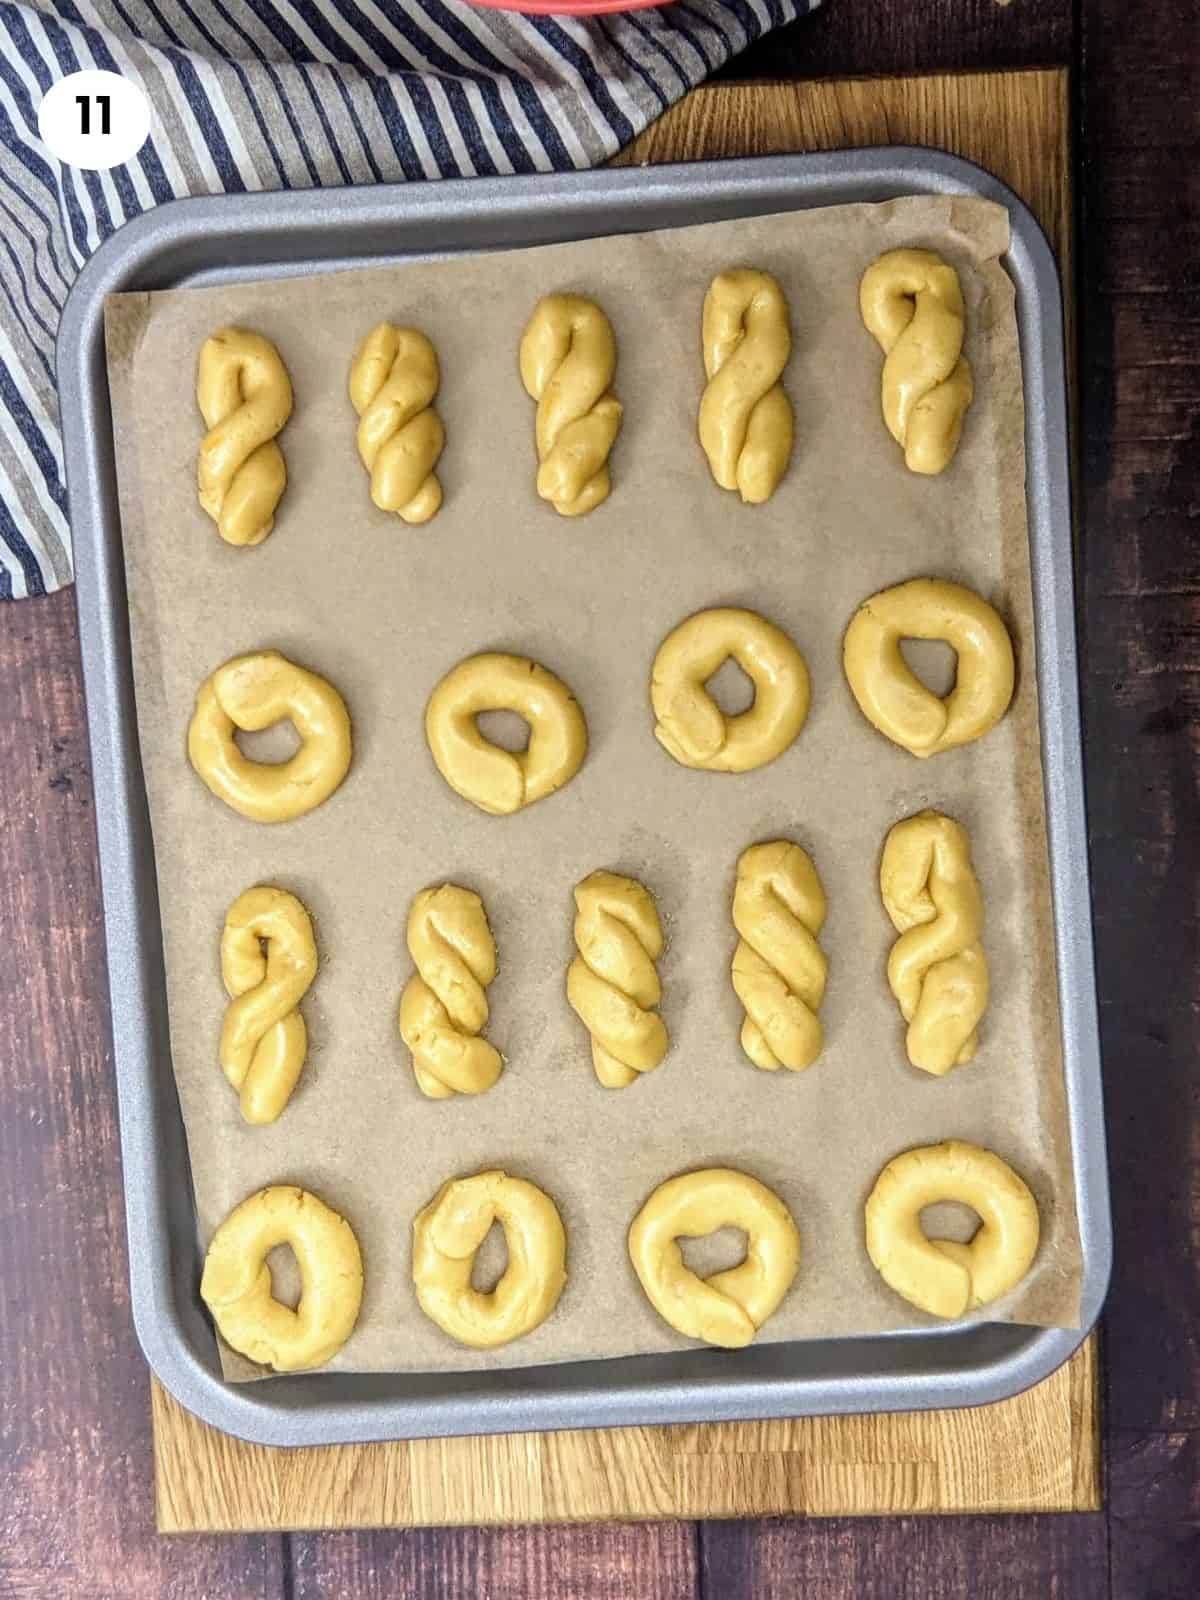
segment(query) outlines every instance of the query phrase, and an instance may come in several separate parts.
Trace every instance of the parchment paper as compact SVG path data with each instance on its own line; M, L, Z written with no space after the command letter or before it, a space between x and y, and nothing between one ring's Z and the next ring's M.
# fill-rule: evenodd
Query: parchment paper
M1018 351L1004 210L982 201L916 198L517 252L281 281L116 297L107 317L140 733L157 857L173 1049L203 1242L236 1202L268 1182L300 1183L350 1218L363 1247L367 1288L358 1329L332 1365L345 1370L492 1367L667 1350L684 1344L646 1302L625 1253L627 1225L657 1183L685 1169L723 1163L757 1174L792 1208L804 1241L800 1275L761 1341L875 1332L928 1322L884 1286L865 1255L861 1207L882 1164L907 1147L955 1136L993 1147L1027 1178L1042 1208L1042 1248L1025 1284L987 1314L1046 1326L1077 1324L1080 1256L1065 1112L1037 718ZM840 667L841 634L858 603L877 589L920 574L950 577L982 591L1009 621L1019 665L1018 694L1004 723L976 744L922 763L880 737L858 713ZM878 898L878 856L891 823L929 805L967 825L985 899L992 996L976 1061L938 1081L910 1068L884 968L894 933ZM420 1313L410 1282L410 1222L446 1177L498 1165L537 1181L558 1201L569 1236L569 1282L556 1313L527 1339L483 1355L460 1348ZM233 653L274 646L337 684L354 718L355 760L346 785L316 813L280 827L247 822L212 797L186 765L185 732L198 684ZM693 610L722 602L761 610L797 640L812 670L813 708L798 742L775 764L744 777L694 772L675 764L651 737L650 662L666 633ZM510 818L490 818L457 797L438 776L423 740L423 706L436 681L463 656L489 647L530 655L566 679L586 710L591 746L582 773L559 794ZM696 438L701 298L714 272L745 263L773 271L791 304L795 348L785 377L798 424L791 470L768 506L748 509L713 485ZM908 243L941 250L962 272L976 394L956 463L937 481L909 475L879 416L880 353L858 320L857 280L879 251ZM812 852L828 895L825 1052L805 1074L755 1071L739 1050L740 1010L729 981L735 860L750 842L792 836ZM294 890L315 916L322 966L304 1004L311 1049L298 1092L276 1125L247 1127L216 1062L223 1007L217 945L226 907L256 881ZM561 288L597 297L615 325L625 423L613 456L613 497L585 520L564 521L534 496L533 409L517 377L517 339L539 294ZM281 439L290 478L273 535L255 550L227 548L196 504L194 368L203 338L227 321L253 327L276 341L295 382L296 410ZM395 1017L409 966L403 927L413 893L448 879L481 891L500 950L488 1031L508 1066L487 1095L432 1103L417 1091ZM564 1001L576 881L600 865L638 876L654 891L670 940L660 966L671 1052L659 1071L616 1093L595 1082L586 1033ZM357 339L383 317L423 328L441 356L445 509L422 530L372 508L345 384ZM737 1258L721 1238L690 1256L701 1267ZM226 1352L232 1377L257 1371Z

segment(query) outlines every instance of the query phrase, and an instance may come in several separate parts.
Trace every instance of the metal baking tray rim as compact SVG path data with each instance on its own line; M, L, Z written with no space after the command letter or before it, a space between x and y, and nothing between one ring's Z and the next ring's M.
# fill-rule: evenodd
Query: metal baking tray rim
M125 224L85 265L63 311L57 358L101 868L135 1328L152 1370L180 1403L207 1423L254 1442L286 1446L507 1431L762 1418L975 1405L1010 1397L1048 1376L1075 1351L1096 1321L1107 1289L1112 1256L1093 958L1079 715L1061 297L1054 258L1037 220L1004 183L962 158L913 146L558 175L201 198L168 203ZM494 249L856 201L884 200L911 193L982 196L1007 206L1012 242L1005 262L1015 286L1026 403L1027 481L1044 766L1066 1079L1084 1265L1080 1329L1040 1329L978 1321L921 1332L757 1346L735 1353L704 1349L606 1361L457 1374L312 1374L234 1386L221 1379L213 1332L197 1296L200 1258L183 1130L170 1062L154 861L138 749L103 332L103 302L109 292L337 268L466 249Z

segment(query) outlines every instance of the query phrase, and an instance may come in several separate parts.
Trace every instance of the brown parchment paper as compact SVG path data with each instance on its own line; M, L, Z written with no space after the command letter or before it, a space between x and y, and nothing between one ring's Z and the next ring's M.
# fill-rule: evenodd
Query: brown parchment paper
M1008 244L1007 213L986 202L920 197L495 255L289 280L115 298L108 327L141 746L157 856L173 1050L203 1240L238 1201L268 1182L297 1182L349 1217L363 1246L367 1287L358 1329L332 1365L348 1370L518 1365L680 1348L643 1296L625 1253L626 1228L651 1189L680 1170L720 1163L753 1172L785 1198L801 1228L804 1255L795 1285L761 1341L918 1327L925 1319L881 1284L862 1246L862 1204L883 1162L912 1145L958 1136L995 1148L1028 1179L1042 1208L1042 1248L1024 1285L988 1314L1041 1325L1077 1324L1080 1265L1055 986L1024 493L1023 414L1012 286L997 260ZM923 763L883 740L858 713L839 664L844 625L867 594L915 575L947 576L981 590L1009 620L1020 668L1008 718L981 742ZM985 899L992 996L976 1061L938 1081L910 1068L883 968L894 933L878 899L878 856L891 823L927 805L945 809L968 827ZM569 1236L569 1283L555 1315L523 1341L482 1355L457 1346L420 1313L410 1282L410 1222L446 1177L498 1165L537 1181L558 1201ZM352 709L356 758L345 786L313 815L279 827L252 824L215 801L187 766L184 737L197 685L231 654L270 645L331 678ZM651 737L650 662L667 631L696 609L721 602L758 609L793 635L811 666L813 709L798 742L775 764L744 777L694 772L675 764ZM586 709L591 745L582 773L561 793L510 818L489 818L457 797L435 772L422 732L429 691L462 656L489 647L529 654L566 679ZM696 438L701 298L713 273L739 263L770 269L787 291L795 338L786 383L796 410L796 447L788 477L767 507L748 509L713 485ZM956 463L937 481L909 475L879 416L880 353L858 320L857 280L876 253L907 243L941 250L962 272L977 393ZM812 851L828 895L825 1052L805 1074L757 1072L739 1051L740 1010L729 981L735 860L751 841L788 835ZM322 966L304 1005L311 1051L298 1092L276 1125L247 1127L216 1063L223 1006L217 944L226 907L256 881L294 890L315 916ZM616 328L625 423L612 459L615 493L589 518L565 521L534 496L533 409L517 378L517 340L537 296L558 288L597 297ZM281 439L290 478L273 535L254 551L225 547L196 503L194 368L202 339L226 321L252 326L276 341L295 382L296 410ZM395 1017L409 966L403 926L415 890L448 879L481 891L499 947L488 1032L508 1066L488 1095L430 1103L417 1091ZM654 891L670 940L660 966L671 1051L659 1071L616 1093L597 1086L585 1031L564 1002L576 881L600 865L638 876ZM441 356L445 509L422 530L372 508L345 383L356 340L382 317L423 328ZM733 1259L720 1238L693 1260ZM226 1353L231 1376L256 1372Z

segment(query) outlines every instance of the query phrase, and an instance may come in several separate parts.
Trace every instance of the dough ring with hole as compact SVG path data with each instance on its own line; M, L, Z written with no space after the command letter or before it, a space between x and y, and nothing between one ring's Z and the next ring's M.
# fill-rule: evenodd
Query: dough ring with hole
M810 680L805 660L796 645L782 630L751 610L716 608L695 613L672 631L658 649L652 668L651 698L656 720L655 737L681 765L717 772L740 772L755 769L775 759L795 740L806 720L810 697ZM706 688L707 680L731 657L753 682L755 695L752 705L739 715L725 716Z
M318 807L339 787L349 768L352 753L351 720L339 692L326 680L270 650L231 658L200 686L188 732L188 753L191 764L210 791L234 810L255 821L272 823L295 819ZM235 731L258 732L284 719L292 721L302 746L290 759L272 765L246 759L236 744Z
M583 712L568 686L545 668L526 658L500 653L484 653L467 658L451 670L436 687L427 704L425 722L427 741L440 774L453 789L479 808L494 815L508 815L555 792L576 774L587 751L587 730ZM514 753L500 748L483 737L476 720L480 713L497 710L513 711L525 720L530 730L527 750Z
M965 329L964 303L957 271L936 254L925 250L897 249L883 254L866 270L860 284L860 310L863 321L885 355L880 388L885 425L905 453L905 464L913 473L937 476L949 465L959 445L965 414L974 399L971 368L961 354Z
M980 939L984 914L982 895L971 862L969 838L961 823L928 809L895 824L887 836L880 864L880 891L885 908L899 935L887 961L887 979L907 1024L906 1051L912 1065L937 1077L972 1060L978 1045L977 1028L989 999L989 970Z
M347 1341L357 1321L363 1293L363 1266L358 1242L349 1224L316 1196L295 1186L272 1186L242 1201L217 1228L207 1250L200 1291L226 1343L249 1359L284 1373L326 1364ZM292 1247L301 1279L300 1301L294 1311L274 1298L267 1254L280 1244Z
M566 1236L559 1212L549 1196L529 1182L494 1169L446 1182L413 1224L413 1278L420 1307L445 1333L463 1345L489 1349L509 1343L538 1327L553 1312L566 1282ZM478 1292L470 1282L475 1256L494 1222L503 1227L508 1255L506 1270L490 1293Z
M222 539L236 546L255 546L272 531L274 514L287 482L286 466L276 438L290 417L294 400L290 378L276 347L261 334L226 326L204 341L197 366L196 399L208 431L198 452L197 482L200 505L216 523Z
M948 1320L994 1301L1012 1289L1027 1274L1037 1252L1040 1230L1037 1203L1023 1179L995 1153L972 1144L954 1140L910 1150L889 1161L880 1174L865 1206L866 1247L871 1260L889 1287L920 1309ZM952 1200L973 1208L982 1222L970 1243L928 1239L921 1226L921 1211L926 1205Z
M714 1168L685 1173L663 1183L648 1199L631 1226L628 1237L629 1256L644 1290L658 1313L681 1334L727 1348L745 1347L779 1306L795 1277L800 1257L800 1239L794 1220L781 1199L754 1177L734 1170ZM726 1226L743 1229L747 1236L746 1258L736 1267L702 1279L686 1267L678 1241L681 1236L701 1236Z
M864 602L851 620L844 637L843 662L848 682L863 714L885 737L923 759L981 738L1003 717L1013 696L1015 672L1012 643L1004 623L994 608L968 587L944 580L921 578L881 591ZM900 645L903 639L941 640L957 653L956 680L945 699L934 695L917 677L903 658Z
M303 1068L307 1049L307 1031L299 1004L316 976L318 960L311 918L297 897L275 886L258 885L242 893L227 912L220 942L222 980L230 997L220 1036L219 1061L228 1082L239 1092L241 1115L250 1124L274 1122L286 1107Z

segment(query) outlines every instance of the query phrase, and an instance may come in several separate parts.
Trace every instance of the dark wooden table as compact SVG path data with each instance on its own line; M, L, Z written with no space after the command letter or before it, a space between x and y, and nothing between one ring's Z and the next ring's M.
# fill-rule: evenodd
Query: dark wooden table
M0 1302L0 1598L15 1600L294 1600L488 1596L493 1600L772 1600L804 1593L820 1600L938 1600L942 1597L1172 1600L1200 1593L1200 1140L1198 1136L1200 772L1200 66L1196 0L828 0L824 12L770 39L736 64L736 75L802 77L1067 63L1074 71L1081 381L1079 574L1092 869L1117 1241L1116 1273L1104 1326L1106 1511L1074 1516L795 1521L162 1540L153 1533L147 1372L130 1327L97 867L71 593L0 608L0 1202L5 1280Z

